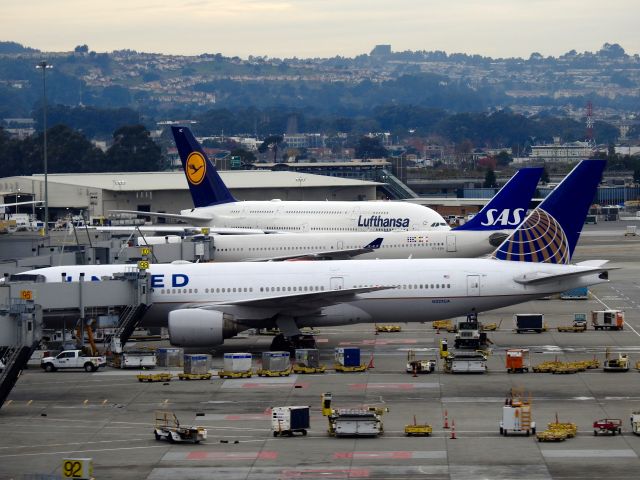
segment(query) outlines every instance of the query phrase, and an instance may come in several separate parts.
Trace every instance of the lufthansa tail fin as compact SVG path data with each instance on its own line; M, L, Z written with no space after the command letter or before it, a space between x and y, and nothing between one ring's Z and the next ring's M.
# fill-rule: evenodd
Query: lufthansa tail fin
M526 219L493 253L494 258L502 260L564 264L569 263L577 243L590 206L594 199L606 164L606 160L582 160Z
M516 173L497 193L484 207L481 211L470 220L453 230L471 230L478 231L511 230L521 223L525 216L544 168L523 168Z
M187 180L195 208L234 202L236 201L220 177L214 165L208 158L201 146L187 127L179 126L172 126L171 128Z

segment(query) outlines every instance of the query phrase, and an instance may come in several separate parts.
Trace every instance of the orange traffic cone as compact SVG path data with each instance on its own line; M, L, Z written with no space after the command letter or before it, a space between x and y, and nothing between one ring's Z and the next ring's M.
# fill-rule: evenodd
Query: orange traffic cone
M452 420L451 429L451 434L450 439L453 439L451 440L458 438L456 437L455 428L455 420Z
M370 361L367 367L368 369L372 369L375 368L374 365L374 357L372 352L371 354Z
M445 410L444 417L444 423L443 428L445 429L449 429L448 416L448 412L449 411Z

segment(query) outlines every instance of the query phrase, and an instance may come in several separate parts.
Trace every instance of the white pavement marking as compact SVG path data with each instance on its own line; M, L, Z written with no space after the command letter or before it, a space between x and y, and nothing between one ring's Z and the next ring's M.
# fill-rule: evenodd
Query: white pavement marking
M552 477L545 465L501 465L497 466L465 465L450 465L449 470L450 480L476 480L481 479L504 480L512 480L517 478L531 480L551 480Z
M124 442L149 441L149 437L144 437L146 438L132 439L111 440L80 442L69 443L51 444L27 445L16 445L10 446L0 447L0 450L14 449L29 448L33 448L46 447L48 448L64 446L97 444L110 443Z
M140 449L163 448L168 448L168 445L155 445L153 446L127 447L118 448L102 449L74 450L70 451L64 451L48 452L50 451L36 453L14 454L0 455L0 458L16 457L31 456L52 455L69 454L84 453L97 452L112 451L133 450Z
M637 454L631 449L621 449L583 450L543 450L540 452L547 458L591 458L589 457L604 458L618 457L627 458L637 458Z

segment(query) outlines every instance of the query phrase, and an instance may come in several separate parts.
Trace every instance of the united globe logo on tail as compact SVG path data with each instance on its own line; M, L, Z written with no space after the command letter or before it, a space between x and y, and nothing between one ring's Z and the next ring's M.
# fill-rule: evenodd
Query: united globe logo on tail
M495 258L502 260L564 264L570 263L570 250L568 241L564 231L556 219L540 208L534 211L513 235L502 244L494 253Z

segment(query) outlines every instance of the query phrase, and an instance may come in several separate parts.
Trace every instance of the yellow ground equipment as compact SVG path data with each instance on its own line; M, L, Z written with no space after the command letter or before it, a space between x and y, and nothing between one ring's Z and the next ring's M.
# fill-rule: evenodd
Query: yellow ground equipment
M254 372L250 370L248 371L233 372L231 371L219 370L217 375L221 378L230 378L228 379L235 378L251 378Z
M574 438L577 434L577 427L575 423L567 422L560 422L556 421L548 424L548 431L556 432L560 432L565 434L567 438Z
M420 359L416 358L416 350L410 349L407 353L407 359L406 372L416 374L423 374L430 373L435 371L436 364L436 360Z
M332 393L328 392L327 393L323 393L321 397L322 409L322 415L325 416L329 416L331 415L333 411L331 407L332 397Z
M436 321L432 322L433 329L442 329L447 330L451 328L454 328L454 323L450 320L440 320Z
M400 325L376 325L375 328L376 332L383 333L401 332L402 329Z
M367 365L363 364L356 366L347 366L336 363L335 362L334 367L334 368L336 372L344 373L363 372L367 370Z
M499 423L499 428L500 434L507 436L508 433L524 433L528 436L531 434L536 434L536 425L532 418L531 394L528 398L525 398L524 391L512 388L505 401L502 411L502 419Z
M326 369L325 365L321 365L317 367L311 367L299 364L295 364L292 368L293 373L300 374L308 374L325 373Z
M550 430L548 429L537 433L536 436L538 442L558 442L566 440L568 437L566 432L559 430Z
M481 331L495 331L499 329L500 327L501 321L500 324L493 322L492 323L488 323L486 324L482 323L481 326Z
M529 349L508 349L506 352L505 362L506 360L506 368L508 373L524 373L529 371L530 367Z
M169 373L157 373L155 374L140 374L136 376L139 382L170 382L173 376Z
M179 380L208 380L212 378L212 374L211 373L201 374L196 374L180 373L176 376L178 376Z
M167 439L170 443L181 442L188 442L197 444L207 439L207 429L197 426L181 426L177 418L173 412L165 411L155 411L155 420L154 433L156 440Z
M257 371L257 375L261 377L283 377L288 376L291 374L292 370L291 368L287 368L286 370L269 370L261 369Z
M429 436L432 434L433 430L432 426L428 424L418 424L415 415L413 419L413 424L409 424L405 426L404 431L406 436Z
M450 353L448 349L448 344L446 340L447 339L444 339L440 341L439 350L439 355L441 359L446 359L449 355Z
M625 372L629 370L629 365L630 363L627 354L623 353L618 354L617 358L611 358L609 348L607 348L606 353L606 358L603 365L603 370L606 372Z

